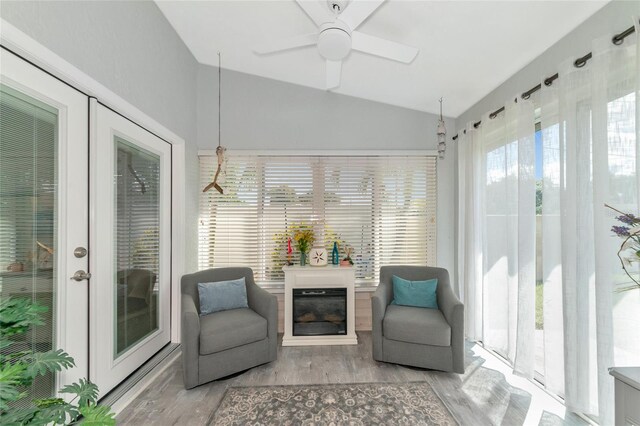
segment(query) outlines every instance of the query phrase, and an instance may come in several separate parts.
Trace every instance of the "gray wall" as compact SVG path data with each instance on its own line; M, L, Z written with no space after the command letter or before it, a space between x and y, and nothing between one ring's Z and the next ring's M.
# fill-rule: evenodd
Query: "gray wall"
M42 1L2 1L0 3L0 16L168 128L185 140L188 167L187 186L195 189L186 193L188 269L195 270L197 241L197 201L196 94L197 62L154 3L147 1L120 2L116 1L84 1L64 2Z
M431 114L389 105L223 69L222 74L222 144L228 147L232 156L232 150L329 150L338 152L342 150L412 150L437 149L436 130L438 117ZM446 159L438 162L438 265L452 269L454 265L454 168L456 156L455 144L449 144ZM198 72L198 94L197 98L198 128L197 136L199 148L213 150L217 145L218 81L217 68L200 64ZM455 131L455 121L446 117L446 126L451 132Z
M597 38L604 36L611 36L633 25L633 16L640 17L640 1L618 1L609 3L543 53L458 117L456 119L457 126L463 128L467 122L480 120L483 114L497 109L504 105L505 101L535 86L545 78L554 75L558 70L559 64L569 58L578 58L591 51L592 41Z

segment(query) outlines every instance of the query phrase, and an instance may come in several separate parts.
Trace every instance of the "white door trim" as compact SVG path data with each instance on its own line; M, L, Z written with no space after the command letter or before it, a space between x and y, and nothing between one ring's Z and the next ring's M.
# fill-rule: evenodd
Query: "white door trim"
M76 67L5 20L0 17L0 44L6 47L51 74L88 95L96 98L102 103L118 112L172 144L172 188L173 192L172 205L172 299L171 304L172 310L171 332L172 342L179 343L180 337L180 278L185 272L185 195L186 188L185 167L186 156L185 147L185 140L103 85L99 82Z
M169 342L171 338L170 319L171 287L170 260L171 172L171 145L139 126L91 99L91 119L92 137L90 143L91 158L90 187L90 207L95 215L95 226L91 226L91 242L90 265L93 275L90 293L90 308L93 313L90 323L90 380L100 388L100 395L104 396ZM137 342L131 342L124 352L117 355L116 331L115 326L118 320L116 309L117 304L114 279L117 271L115 254L116 242L113 237L116 230L116 192L114 176L117 170L117 158L115 144L115 137L121 138L136 147L158 157L159 181L151 184L157 184L159 217L158 227L159 237L158 268L157 274L159 290L156 301L159 314L157 328Z
M87 118L88 104L85 96L73 89L59 82L14 54L3 49L0 53L0 62L3 66L0 82L29 96L57 109L58 116L57 173L57 240L54 257L56 263L54 324L55 324L55 349L61 348L75 359L75 367L57 373L56 395L63 386L77 381L88 374L88 289L89 283L85 280L77 282L70 279L76 270L88 270L88 258L75 258L72 254L76 247L86 247L88 240L88 162ZM69 224L75 225L72 229Z

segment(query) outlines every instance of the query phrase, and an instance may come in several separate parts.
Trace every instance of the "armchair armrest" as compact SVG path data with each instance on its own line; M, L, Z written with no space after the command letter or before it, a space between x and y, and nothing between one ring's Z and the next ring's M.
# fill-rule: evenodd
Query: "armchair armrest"
M269 360L275 360L277 356L277 342L278 320L278 310L277 297L255 284L247 284L247 295L249 307L261 316L267 320L267 336L269 340Z
M247 295L249 307L268 321L268 332L269 336L277 336L277 316L278 310L277 301L277 297L264 289L259 287L258 285L253 284L251 285L247 285Z
M387 283L380 282L375 292L371 298L372 314L372 340L373 358L376 360L383 360L382 340L383 334L382 325L387 306L391 303L393 295L392 294L392 286Z
M384 315L386 308L391 302L393 297L392 292L392 287L387 283L379 283L379 284L371 299L372 307L372 312L374 319L378 313L379 314L378 319L381 320Z
M199 341L200 329L199 316L193 298L187 294L182 294L181 306L182 310L181 317L181 340L184 384L187 389L194 387L198 385L199 366L198 360L199 356Z
M438 303L440 309L451 328L451 342L453 358L453 368L455 372L464 373L464 305L457 297L449 285L441 294Z

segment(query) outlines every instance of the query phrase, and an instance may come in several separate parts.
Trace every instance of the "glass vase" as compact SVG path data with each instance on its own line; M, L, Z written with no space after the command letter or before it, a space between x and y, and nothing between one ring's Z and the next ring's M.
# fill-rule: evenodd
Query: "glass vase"
M300 266L306 266L307 262L307 253L301 252L300 257Z

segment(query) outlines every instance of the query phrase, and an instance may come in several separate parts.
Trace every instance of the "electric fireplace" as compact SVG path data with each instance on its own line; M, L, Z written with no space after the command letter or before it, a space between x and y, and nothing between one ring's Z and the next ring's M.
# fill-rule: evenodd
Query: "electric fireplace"
M292 265L283 267L285 277L284 300L284 333L281 346L334 345L357 345L357 336L355 330L355 273L353 267L343 267L330 265L321 267Z
M347 288L305 288L303 289L293 289L293 307L292 312L293 316L292 321L293 327L292 336L346 335L347 331Z

